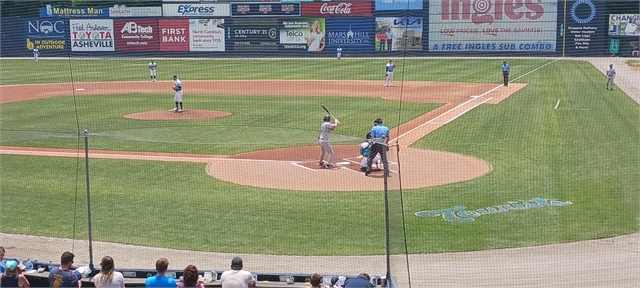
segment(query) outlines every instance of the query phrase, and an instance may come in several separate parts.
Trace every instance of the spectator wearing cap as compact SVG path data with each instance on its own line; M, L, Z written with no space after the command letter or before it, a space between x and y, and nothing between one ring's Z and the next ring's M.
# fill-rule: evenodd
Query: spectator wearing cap
M243 270L243 260L239 257L233 257L231 264L231 270L223 272L220 279L222 288L241 288L256 287L256 280L250 272Z
M23 275L21 270L18 266L18 262L15 260L7 260L5 266L5 270L0 278L0 287L24 287L29 288L30 284L27 278Z
M169 262L166 258L161 258L156 261L156 267L157 275L153 276L147 278L145 283L146 287L176 287L177 285L175 279L166 277L165 274L168 268Z
M345 283L344 288L361 288L374 287L374 286L370 281L370 276L366 273L361 273L358 277L354 278L350 278L346 279Z
M5 269L5 263L4 259L5 253L5 248L2 246L0 246L0 273L3 273Z
M67 251L62 254L61 259L61 263L59 267L55 267L49 271L49 286L54 288L65 287L82 287L81 277L79 273L75 273L75 271L70 270L75 256L72 252Z

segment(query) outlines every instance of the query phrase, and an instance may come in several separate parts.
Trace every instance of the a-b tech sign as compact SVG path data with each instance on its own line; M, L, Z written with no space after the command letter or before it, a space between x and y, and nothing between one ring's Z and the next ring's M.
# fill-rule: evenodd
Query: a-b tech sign
M40 50L65 50L67 42L66 38L68 34L68 22L64 19L43 19L36 18L32 19L27 19L23 22L26 47L29 50L36 48Z

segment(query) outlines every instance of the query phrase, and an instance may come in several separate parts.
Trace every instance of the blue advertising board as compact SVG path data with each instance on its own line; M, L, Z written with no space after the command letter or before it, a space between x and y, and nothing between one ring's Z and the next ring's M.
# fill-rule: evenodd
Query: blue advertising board
M423 0L375 0L375 11L388 10L423 10Z
M563 30L565 46L565 55L582 56L586 56L590 55L597 56L601 56L608 52L608 30L606 26L608 23L608 16L603 2L595 0L577 0L575 1L567 1L566 6L566 25ZM559 7L559 11L565 8Z
M234 17L294 17L300 16L300 3L283 3L262 2L258 3L231 3L231 16Z
M24 35L27 49L32 51L35 47L41 51L46 50L66 50L68 43L67 37L69 36L68 23L68 19L58 18L33 18L31 19L25 19L23 22Z
M326 50L331 51L341 47L344 52L368 52L374 50L375 37L374 28L375 24L372 18L325 18L326 31L325 35L326 39Z
M74 7L70 8L66 7L53 7L50 5L45 6L47 7L40 8L40 17L105 17L109 17L109 7Z

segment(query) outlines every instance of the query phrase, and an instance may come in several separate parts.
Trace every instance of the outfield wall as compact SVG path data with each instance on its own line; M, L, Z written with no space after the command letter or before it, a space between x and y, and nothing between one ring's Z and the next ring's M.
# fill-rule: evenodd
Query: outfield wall
M53 13L42 10L40 18L2 18L2 57L30 57L34 48L38 48L42 56L60 56L223 57L334 57L338 47L342 48L344 56L381 56L386 55L433 56L610 56L609 46L612 39L620 39L619 56L630 56L632 47L638 43L640 36L611 33L610 13L638 13L638 6L629 1L628 5L609 6L603 1L584 0L570 1L531 0L515 1L489 0L482 1L460 0L420 0L392 2L377 0L370 2L241 3L182 4L166 4L162 7L151 7L136 14L122 9L88 7L77 11L100 11L100 13L77 13L72 10L57 9ZM313 35L310 31L312 25L318 25L324 37L324 43L308 41ZM389 31L393 39L384 43ZM156 16L161 8L162 16Z

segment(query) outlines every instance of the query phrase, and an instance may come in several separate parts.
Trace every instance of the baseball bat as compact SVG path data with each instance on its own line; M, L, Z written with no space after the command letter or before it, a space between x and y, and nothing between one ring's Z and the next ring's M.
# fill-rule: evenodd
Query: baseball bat
M335 116L333 116L329 110L323 105L322 106L322 107L329 115L330 116L334 118L334 120L337 120Z

